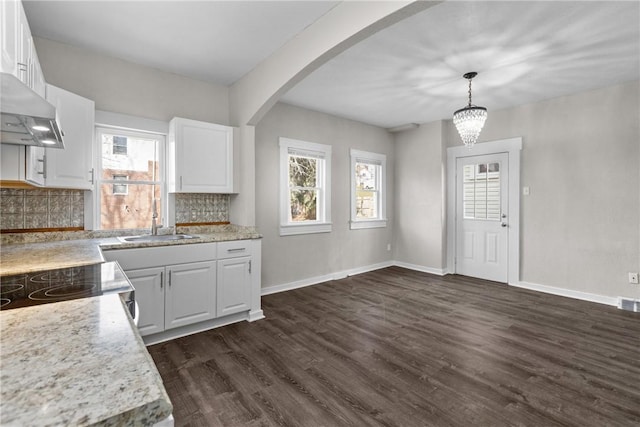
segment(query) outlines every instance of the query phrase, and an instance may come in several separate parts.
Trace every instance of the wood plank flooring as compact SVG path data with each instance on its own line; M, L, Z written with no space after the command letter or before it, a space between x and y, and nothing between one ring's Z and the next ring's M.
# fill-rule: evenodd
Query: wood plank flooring
M457 276L440 277L393 267L262 298L266 319L251 323L243 322L149 347L173 403L176 426L640 426L640 315L611 307L524 290L497 283Z

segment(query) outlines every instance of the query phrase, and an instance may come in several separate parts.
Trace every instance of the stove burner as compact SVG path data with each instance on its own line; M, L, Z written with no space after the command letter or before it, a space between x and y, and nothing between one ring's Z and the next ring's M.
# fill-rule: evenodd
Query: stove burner
M63 271L55 270L50 272L41 273L31 276L29 280L34 283L45 283L65 281L69 281L73 282L75 275L73 270Z
M73 299L84 296L91 296L94 289L98 286L94 283L80 283L76 284L66 284L48 287L47 288L39 289L29 294L29 299L39 301Z
M0 310L5 311L44 304L60 302L83 298L99 296L111 293L117 293L127 302L134 301L135 291L116 263L108 262L81 266L39 271L5 276L0 276ZM132 316L136 314L132 311Z
M13 293L21 290L24 289L24 284L8 283L6 284L0 284L0 295L5 295Z

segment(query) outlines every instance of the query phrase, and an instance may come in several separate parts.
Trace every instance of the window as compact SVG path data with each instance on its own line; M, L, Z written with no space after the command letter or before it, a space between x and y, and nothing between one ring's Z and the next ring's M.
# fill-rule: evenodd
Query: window
M465 165L463 171L463 206L465 219L476 219L500 221L501 210L500 187L500 163L486 163L484 164L477 164Z
M280 235L286 235L327 232L331 232L330 204L331 146L284 138L280 138L280 183L281 187L280 208Z
M118 129L117 128L97 128L97 136L101 154L100 159L97 187L96 208L99 229L118 229L149 228L151 224L152 208L154 201L163 207L162 199L164 192L162 176L164 141L164 136L156 134ZM164 209L158 211L158 223L162 223L161 219Z
M115 155L127 155L127 137L121 136L113 136L113 140L112 153Z
M350 229L356 229L386 227L386 196L385 192L386 174L386 155L351 149L351 214Z
M112 194L117 195L124 195L128 194L128 186L127 184L119 183L114 183L112 187ZM124 181L128 180L128 176L126 175L113 175L112 179L115 181Z

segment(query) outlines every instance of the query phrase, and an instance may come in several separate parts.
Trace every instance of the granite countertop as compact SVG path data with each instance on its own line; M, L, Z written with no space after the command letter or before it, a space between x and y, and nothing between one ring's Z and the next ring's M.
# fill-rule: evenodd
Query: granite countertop
M1 425L40 426L75 425L116 425L125 426L150 425L169 416L173 410L157 370L120 298L116 293L102 296L0 311L0 410L2 414ZM148 230L57 232L1 235L0 276L30 272L103 263L102 250L190 244L262 238L253 228L226 225L222 226L178 228L177 232L197 235L197 239L171 241L123 243L116 236L148 234ZM172 229L163 229L162 233L171 233Z
M122 242L118 237L144 234L148 234L148 230L129 230L114 232L89 231L85 232L28 233L32 236L19 235L15 236L3 236L2 250L0 261L0 275L3 276L29 272L86 265L104 262L101 250L182 245L236 240L257 239L263 237L251 227L229 226L198 227L179 227L178 232L192 235L198 238L170 241L136 242ZM166 232L171 230L162 230Z
M91 425L149 425L168 417L173 410L158 372L120 298L116 293L102 296L42 305L0 312L0 367L2 424L26 426Z

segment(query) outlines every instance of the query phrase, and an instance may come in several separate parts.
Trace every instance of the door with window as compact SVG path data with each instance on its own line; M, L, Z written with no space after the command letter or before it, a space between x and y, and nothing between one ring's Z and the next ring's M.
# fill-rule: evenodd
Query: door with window
M508 166L508 153L457 158L456 168L456 273L501 282L508 282Z

